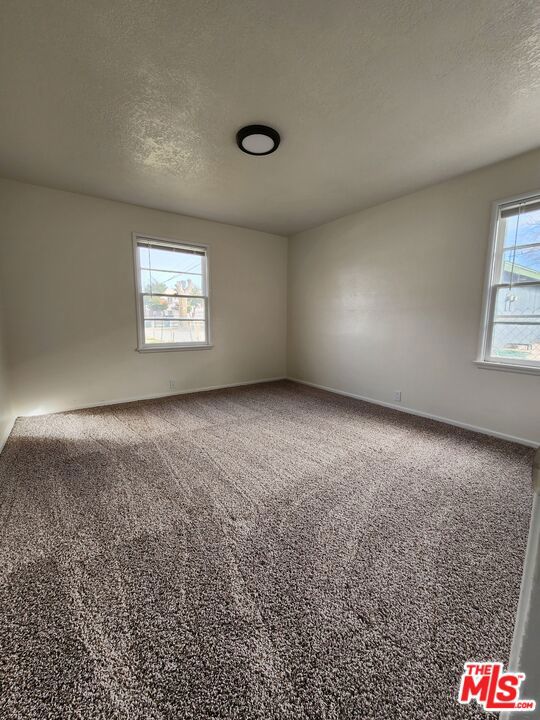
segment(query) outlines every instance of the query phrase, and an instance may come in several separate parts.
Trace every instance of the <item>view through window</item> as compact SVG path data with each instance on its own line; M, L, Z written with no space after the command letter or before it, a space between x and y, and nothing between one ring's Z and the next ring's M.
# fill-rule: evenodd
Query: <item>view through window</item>
M137 306L139 326L139 349L151 349L202 346L209 344L208 313L207 251L205 247L146 237L135 236L135 256L137 280Z
M540 369L540 195L498 205L495 241L489 291L487 319L484 340L484 357L485 361Z

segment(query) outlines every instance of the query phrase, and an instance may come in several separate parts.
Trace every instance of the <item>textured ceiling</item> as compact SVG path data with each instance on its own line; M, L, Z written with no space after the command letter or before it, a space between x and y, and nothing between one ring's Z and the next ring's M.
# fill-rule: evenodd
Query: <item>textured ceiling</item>
M0 42L0 175L284 234L289 234L479 166L528 150L540 144L540 3L536 0L199 0L69 0L3 0ZM258 159L241 153L233 142L238 127L257 122L274 125L282 134L282 144L276 154Z

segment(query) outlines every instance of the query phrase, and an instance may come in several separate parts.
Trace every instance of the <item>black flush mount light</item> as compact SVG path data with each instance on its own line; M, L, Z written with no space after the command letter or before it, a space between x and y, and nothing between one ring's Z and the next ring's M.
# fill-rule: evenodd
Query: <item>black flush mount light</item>
M261 156L271 154L277 149L280 143L280 135L276 130L270 127L262 125L251 125L241 128L237 133L236 138L238 147L244 152L248 154Z

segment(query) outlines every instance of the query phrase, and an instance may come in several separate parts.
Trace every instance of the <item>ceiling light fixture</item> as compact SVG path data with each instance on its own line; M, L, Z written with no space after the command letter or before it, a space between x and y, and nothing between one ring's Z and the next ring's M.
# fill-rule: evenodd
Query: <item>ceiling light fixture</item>
M276 130L270 127L262 125L251 125L241 128L237 133L236 138L238 147L244 152L248 154L261 156L271 154L277 149L280 143L280 135Z

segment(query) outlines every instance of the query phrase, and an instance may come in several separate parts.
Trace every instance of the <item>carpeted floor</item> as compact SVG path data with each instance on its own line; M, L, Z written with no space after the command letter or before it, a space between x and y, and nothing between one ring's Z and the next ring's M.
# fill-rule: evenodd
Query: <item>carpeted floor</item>
M458 707L454 694L465 659L508 659L531 503L530 474L532 450L290 383L282 382L19 420L0 460L1 539L0 642L0 718L157 720L163 718L360 719L399 720L487 717L478 707Z

